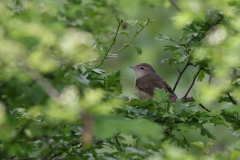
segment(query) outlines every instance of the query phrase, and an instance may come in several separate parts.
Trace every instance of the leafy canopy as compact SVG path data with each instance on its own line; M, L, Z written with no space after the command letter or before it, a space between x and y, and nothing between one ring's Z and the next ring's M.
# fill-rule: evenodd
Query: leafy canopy
M167 7L171 5L172 1L131 1L121 0L117 1L105 0L99 1L71 0L63 1L12 0L0 2L0 113L0 159L58 159L62 157L66 159L167 159L198 159L195 155L186 153L183 148L190 148L191 144L183 133L198 130L199 134L213 140L218 139L204 125L211 124L224 126L236 131L240 129L238 100L240 95L239 82L239 42L240 2L224 0L215 2L209 1L179 1L177 9L182 11L178 16L172 18L173 23L183 28L183 34L176 40L161 33L155 39L159 41L169 41L164 50L172 52L172 56L164 61L177 65L184 64L173 90L177 88L179 80L189 66L196 67L192 74L192 82L186 93L174 104L168 99L169 95L162 89L155 89L153 100L142 101L122 95L121 72L106 73L101 67L107 59L117 57L118 53L128 47L135 49L137 54L141 55L143 51L139 46L132 45L132 41L138 37L149 25L154 25L155 20L149 19L142 21L131 19L122 19L124 13L128 15L136 13L139 6L148 5L155 7L163 6ZM234 159L240 156L238 149L239 143L230 149L229 156L218 153L212 155L211 159ZM120 33L125 35L130 39L123 46L114 51L113 48ZM232 103L222 110L210 110L203 106L216 105L216 99L220 103ZM206 155L212 145L211 140L206 146L197 140L192 144L202 148ZM201 82L196 89L189 93L196 82ZM115 24L116 29L110 29L108 24ZM132 26L131 30L125 26ZM181 133L182 137L176 135Z

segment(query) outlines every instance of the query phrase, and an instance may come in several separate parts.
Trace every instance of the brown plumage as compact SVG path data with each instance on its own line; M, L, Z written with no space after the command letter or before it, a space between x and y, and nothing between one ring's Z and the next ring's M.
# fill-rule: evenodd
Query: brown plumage
M151 65L147 63L143 63L135 66L129 66L134 69L136 75L135 80L135 88L138 95L140 99L144 101L145 100L154 98L153 97L155 87L156 88L162 89L163 87L165 90L165 92L170 92L170 96L169 98L172 102L176 102L177 98L176 94L174 93L172 89L165 81L161 76L159 76Z

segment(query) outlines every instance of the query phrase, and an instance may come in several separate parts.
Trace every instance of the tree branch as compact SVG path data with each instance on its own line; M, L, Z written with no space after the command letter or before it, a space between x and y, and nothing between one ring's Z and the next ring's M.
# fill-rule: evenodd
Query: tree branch
M56 148L57 147L53 147L51 150L44 158L47 159L47 157L51 155L54 151Z
M184 97L180 99L183 103L190 102L194 102L195 101L193 97L185 97L187 98ZM200 103L199 105L205 110L208 112L212 112L210 110L205 107Z
M203 68L200 68L193 80L193 81L188 90L184 96L183 98L186 98L188 94L192 88L198 75L202 69Z
M180 12L181 12L181 9L177 6L175 2L172 1L174 0L169 0L174 7Z
M180 99L183 103L192 102L194 102L195 101L193 97L188 97L184 98L184 97Z
M199 105L205 110L209 112L212 112L209 110L200 103Z
M128 46L136 37L144 28L145 30L145 27L143 27L137 32L136 33L131 39L128 43L127 41L127 44L126 44L122 47L116 51L112 53L114 54L119 52ZM148 20L148 24L150 21L151 20ZM146 26L147 26L147 25L146 24Z
M120 142L119 143L118 139L116 135L115 139L118 146L119 146L120 151L121 153L122 149Z
M235 106L237 103L232 97L229 92L227 94L229 98Z
M105 59L106 59L109 52L114 44L115 44L119 29L122 23L121 20L118 24L118 26L114 37L113 40L112 44L110 46L107 51L100 64L96 66L96 68L100 67L103 63Z
M219 14L220 18L221 19L219 19L215 22L210 25L209 26L206 31L205 31L203 35L200 39L199 41L201 41L206 35L209 30L214 26L218 25L223 19L223 15L221 14Z
M182 71L180 72L178 69L179 73L179 76L174 86L173 90L174 92L179 82L181 77L187 68L190 64L189 61L190 63L190 57L186 65Z

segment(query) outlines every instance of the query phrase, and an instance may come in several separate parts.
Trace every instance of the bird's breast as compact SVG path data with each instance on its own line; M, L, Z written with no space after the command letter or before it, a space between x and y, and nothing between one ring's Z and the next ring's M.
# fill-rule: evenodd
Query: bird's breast
M140 99L140 100L144 101L150 99L154 98L152 97L154 96L146 92L142 91L136 86L135 85L136 92L138 96Z

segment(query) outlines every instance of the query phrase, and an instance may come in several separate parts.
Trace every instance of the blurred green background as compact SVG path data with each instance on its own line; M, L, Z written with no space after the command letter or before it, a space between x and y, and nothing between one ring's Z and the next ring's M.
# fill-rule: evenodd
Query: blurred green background
M152 0L148 1L140 0L117 0L106 0L107 4L118 6L118 10L113 12L110 6L106 12L104 7L95 8L91 10L104 10L102 13L107 13L103 16L98 16L103 18L86 21L87 25L92 25L94 29L81 27L83 28L94 36L99 36L103 42L107 42L110 47L111 41L108 36L104 35L110 30L112 30L112 37L114 36L114 32L117 28L116 14L112 13L118 13L120 18L121 18L125 21L131 19L141 21L145 21L149 18L152 20L156 19L156 22L149 24L131 44L142 48L142 55L138 55L135 49L130 46L119 52L117 58L108 58L101 68L110 74L119 70L121 71L121 79L123 87L123 91L122 95L137 98L135 93L134 82L135 78L134 71L128 66L143 63L148 63L152 65L160 76L164 78L169 85L173 88L179 74L177 69L182 70L185 64L179 65L169 65L167 61L163 63L163 60L172 56L172 52L168 51L164 51L164 46L168 45L172 45L172 43L168 41L160 41L156 40L156 36L161 33L176 40L182 35L184 25L193 18L203 18L205 12L217 6L228 15L228 8L223 8L227 0L216 1L218 0L212 1L188 0L184 1L178 0L173 1L183 10L180 12L172 5L169 0ZM205 127L214 135L218 138L212 141L214 143L210 150L210 154L216 152L227 152L227 148L236 141L238 134L236 134L227 127L220 126L206 125ZM182 77L175 92L179 98L183 97L192 82L192 73L195 69L194 67L190 66ZM205 143L209 142L209 138L200 136L200 130L196 130L187 133L183 133L190 143L193 142L200 141ZM129 37L123 34L117 35L116 44L111 48L110 53L112 53L120 48L129 41ZM203 105L212 111L219 110L227 106L227 103L218 104L216 99L214 103ZM67 0L44 0L62 8ZM121 30L129 30L132 37L135 33L135 30L129 25L125 24L121 26ZM201 149L192 145L191 151L200 156L204 155ZM92 3L93 0L82 0L81 4L84 11L84 5L87 4ZM11 4L17 2L13 0L12 1L4 0L4 3L15 6ZM97 16L92 11L85 17ZM173 21L175 17L180 16L181 12L182 19ZM193 88L197 88L200 82L196 82ZM73 13L79 8L71 8ZM18 28L12 24L11 24L14 29L18 30ZM107 29L104 31L98 30L98 25L100 29ZM34 18L34 11L30 18ZM179 133L175 133L180 137L183 137ZM65 15L72 16L70 12ZM18 38L16 33L13 33L14 36ZM105 28L100 25L106 25L106 28ZM2 15L0 18L4 17L7 15ZM205 77L206 82L209 77ZM140 25L136 28L140 29ZM191 97L191 91L189 95Z

